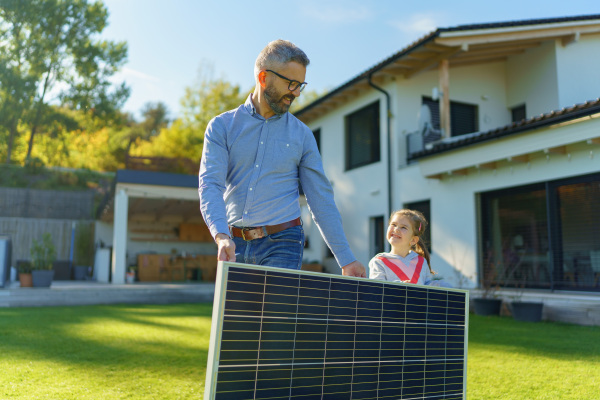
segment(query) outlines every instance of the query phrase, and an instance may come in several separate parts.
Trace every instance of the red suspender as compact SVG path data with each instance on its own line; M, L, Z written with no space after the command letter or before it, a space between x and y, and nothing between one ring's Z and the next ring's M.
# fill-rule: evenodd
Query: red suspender
M417 264L412 278L409 278L395 263L388 259L383 257L376 257L380 260L389 268L399 277L401 281L408 281L413 284L417 283L422 267L424 260L423 256L417 256ZM399 262L403 261L397 260Z

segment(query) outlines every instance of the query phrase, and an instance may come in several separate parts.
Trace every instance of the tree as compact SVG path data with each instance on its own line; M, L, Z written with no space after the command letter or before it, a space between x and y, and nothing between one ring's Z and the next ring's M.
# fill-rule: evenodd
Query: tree
M327 90L320 93L314 90L304 90L300 96L294 100L290 108L290 112L293 114L314 101L328 93Z
M140 142L132 152L137 155L170 157L177 158L187 158L199 161L202 148L204 133L209 122L214 116L237 107L244 102L249 92L242 92L238 85L234 85L222 79L211 79L211 71L205 69L196 83L185 90L185 94L181 101L182 108L181 117L175 120L170 127L162 129L158 135L151 137L149 142Z
M93 2L86 0L0 0L0 101L0 115L12 115L7 119L0 119L0 123L8 133L10 149L18 133L17 128L19 122L27 122L30 133L26 158L30 158L36 134L45 117L51 112L50 103L54 101L105 118L112 118L129 95L129 89L123 84L111 90L110 78L126 60L127 47L125 42L116 43L95 38L105 29L108 16L107 10L101 1ZM10 150L6 162L10 164Z

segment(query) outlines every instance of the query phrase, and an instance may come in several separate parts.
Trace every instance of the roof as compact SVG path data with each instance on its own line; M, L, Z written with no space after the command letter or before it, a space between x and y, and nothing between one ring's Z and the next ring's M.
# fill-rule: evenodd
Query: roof
M413 153L409 155L409 160L413 160L456 149L511 135L544 127L600 113L600 98L594 100L553 111L528 119L526 119L487 131L446 138L430 144L429 148L422 151Z
M173 188L166 191L164 196L145 196L144 189L140 189L142 194L140 197L136 197L128 207L128 215L130 220L134 220L139 216L155 215L154 219L158 221L163 217L172 219L181 217L183 221L196 222L201 222L198 200L192 200L182 197L182 192L198 188L198 177L193 175L137 170L118 170L115 177L113 189L108 193L102 204L98 209L97 218L108 223L112 223L114 216L115 199L114 199L116 184L129 184L146 185L146 187L160 187Z
M115 183L125 183L149 185L166 186L193 188L198 188L198 177L193 175L171 173L136 170L118 170L115 179Z
M565 43L576 40L581 34L600 33L600 14L593 15L475 24L444 28L439 28L382 61L294 113L298 118L307 123L348 101L361 91L371 88L371 83L380 84L388 77L401 76L408 78L421 72L430 70L436 67L443 58L449 60L451 67L504 60L509 56L522 53L531 48L540 46L543 41L560 39Z

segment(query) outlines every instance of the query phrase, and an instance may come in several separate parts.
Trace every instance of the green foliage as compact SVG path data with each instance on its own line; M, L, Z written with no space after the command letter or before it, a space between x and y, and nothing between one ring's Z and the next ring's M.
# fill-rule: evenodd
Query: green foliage
M26 172L31 175L37 175L44 171L44 164L42 160L37 157L33 157L26 160L24 165L25 169Z
M53 262L56 260L56 250L50 234L48 233L43 233L41 242L34 239L30 250L31 262L34 270L51 270Z
M112 181L113 174L106 174L88 170L77 170L69 171L49 169L43 166L39 169L32 170L29 168L11 165L4 165L0 164L0 186L7 187L15 187L39 189L66 190L86 190L91 188L98 189L107 187Z
M32 272L33 268L32 263L28 260L18 260L16 264L17 271L20 273L24 273L27 274Z
M47 94L56 92L61 103L72 109L91 113L106 120L113 118L128 96L130 90L123 84L113 90L110 79L126 60L127 48L126 43L116 43L99 39L100 34L106 26L108 15L107 9L101 1L75 0L30 0L26 1L4 0L0 2L0 129L7 138L6 153L6 162L11 163L13 147L20 137L28 133L26 159L31 157L35 135L40 134L40 128L55 120L54 107L48 106Z
M148 141L137 140L132 148L131 154L139 156L155 156L179 158L187 158L199 161L202 149L203 136L210 119L226 111L236 108L245 101L248 93L242 92L239 86L230 83L222 79L214 79L210 77L210 70L205 71L205 75L199 79L198 83L186 88L185 94L181 101L182 109L182 117L174 121L171 126L161 129L157 135L150 137Z
M290 112L293 114L319 98L325 95L328 91L326 90L320 93L314 90L304 90L299 97L295 99L290 108Z

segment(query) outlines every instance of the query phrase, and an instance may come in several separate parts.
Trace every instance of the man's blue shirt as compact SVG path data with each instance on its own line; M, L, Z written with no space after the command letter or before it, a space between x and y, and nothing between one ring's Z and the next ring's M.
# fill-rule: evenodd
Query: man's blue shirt
M341 267L356 260L349 247L342 227L341 218L334 201L332 188L324 173L320 156L314 136L308 127L288 112L266 119L256 112L251 93L245 103L236 109L224 113L212 119L207 126L199 174L200 209L213 237L220 233L229 234L228 224L240 227L250 227L279 224L299 217L301 213L299 201L299 184L301 184L312 216Z

